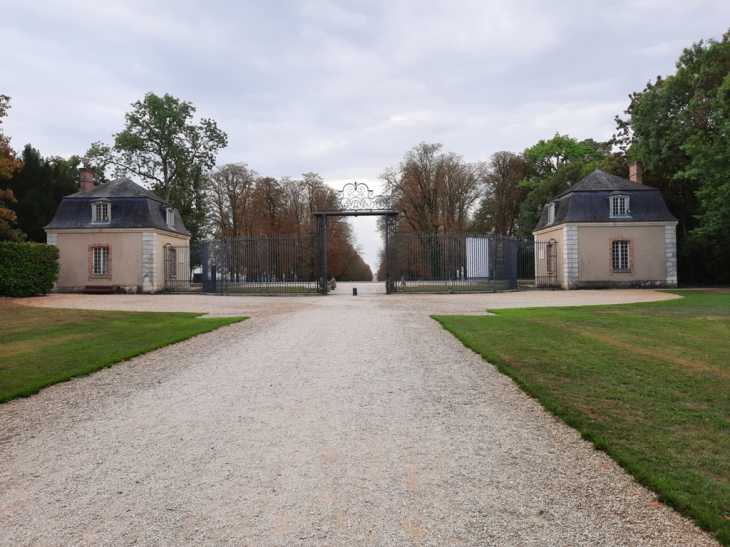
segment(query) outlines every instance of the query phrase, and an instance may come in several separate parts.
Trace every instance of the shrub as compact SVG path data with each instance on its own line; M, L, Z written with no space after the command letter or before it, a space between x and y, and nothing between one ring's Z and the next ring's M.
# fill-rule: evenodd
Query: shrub
M58 262L59 252L57 247L36 243L30 243L0 242L0 295L15 297L24 297L49 293L57 279L60 267Z

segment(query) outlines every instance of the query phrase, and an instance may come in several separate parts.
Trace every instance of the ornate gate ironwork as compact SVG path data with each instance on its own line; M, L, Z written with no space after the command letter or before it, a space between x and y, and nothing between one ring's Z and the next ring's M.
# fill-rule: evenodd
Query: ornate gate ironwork
M398 212L391 208L391 199L387 196L375 194L366 184L354 182L346 184L338 193L339 209L330 211L318 211L314 213L317 220L318 245L317 249L318 259L322 266L318 270L319 276L318 291L325 296L329 291L327 259L327 217L348 216L385 216L385 225L386 293L390 294L395 289L390 273L396 250L394 240L396 236L395 222Z

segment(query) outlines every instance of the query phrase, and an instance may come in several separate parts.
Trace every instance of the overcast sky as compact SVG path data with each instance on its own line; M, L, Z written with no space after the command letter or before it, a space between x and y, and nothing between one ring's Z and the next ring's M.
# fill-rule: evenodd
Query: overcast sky
M230 1L0 0L1 94L12 96L11 109L2 127L18 151L29 142L45 156L83 154L94 141L112 142L112 134L123 129L124 113L149 90L193 102L199 116L213 118L229 137L229 146L218 156L218 164L243 161L261 174L277 177L317 171L335 188L354 180L379 188L378 175L421 141L442 143L445 150L463 154L467 161L484 160L499 150L520 151L559 132L580 139L608 140L614 131L613 118L627 107L629 93L642 90L647 80L671 73L682 49L701 39L720 38L730 25L730 1L590 1L433 1L427 0L347 1ZM355 227L367 261L373 266L379 242L371 218L358 218Z

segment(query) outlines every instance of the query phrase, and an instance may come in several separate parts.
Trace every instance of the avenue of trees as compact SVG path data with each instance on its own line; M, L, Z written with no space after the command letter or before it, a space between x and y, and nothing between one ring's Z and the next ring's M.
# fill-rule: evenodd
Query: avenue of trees
M422 143L407 151L399 163L385 169L380 177L398 215L398 230L415 233L487 233L528 238L548 200L597 169L628 179L628 163L640 159L644 164L643 183L660 189L671 212L678 218L679 276L683 282L730 282L730 138L730 30L718 41L701 41L682 51L675 74L648 83L644 90L632 93L624 117L616 116L617 131L611 141L580 140L558 133L519 152L498 151L484 161L468 162L458 153L444 151L439 143ZM258 174L242 162L215 167L216 153L227 144L227 135L209 118L193 123L194 106L167 95L159 97L149 92L125 117L125 126L110 145L95 142L83 158L45 158L29 144L18 157L0 128L0 240L44 240L43 226L51 219L62 196L78 189L76 169L83 163L94 170L96 183L105 182L112 175L128 174L144 181L152 191L177 206L194 238L305 235L312 231L312 212L320 207L336 208L335 194L316 173L278 179ZM370 270L360 257L348 222L332 221L329 228L331 273L339 278L370 279ZM10 98L0 94L0 125L9 108Z
M335 190L325 185L323 179L316 173L305 173L300 180L287 177L278 179L260 175L242 162L220 166L209 173L206 202L209 235L219 238L237 238L265 236L294 236L303 237L312 235L315 229L313 213L318 210L338 210L339 206ZM339 280L372 280L373 276L371 269L361 258L349 223L343 217L329 217L328 222L328 265L330 274Z

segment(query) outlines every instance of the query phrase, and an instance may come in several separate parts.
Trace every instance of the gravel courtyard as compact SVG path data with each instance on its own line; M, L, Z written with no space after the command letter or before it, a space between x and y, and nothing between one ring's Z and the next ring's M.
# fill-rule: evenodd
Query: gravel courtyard
M342 284L330 297L98 296L55 295L22 301L34 306L205 312L215 315L248 315L250 319L119 364L92 375L48 388L36 396L0 405L0 546L194 545L322 545L669 546L718 545L706 534L661 504L612 462L521 392L512 381L462 345L428 316L433 313L484 313L486 308L614 303L659 300L674 296L652 291L559 291L472 295L380 295L380 285Z

